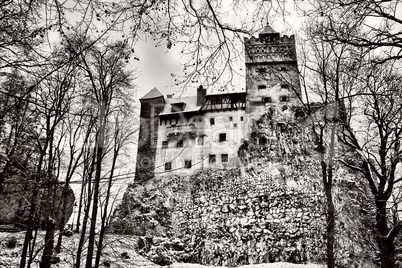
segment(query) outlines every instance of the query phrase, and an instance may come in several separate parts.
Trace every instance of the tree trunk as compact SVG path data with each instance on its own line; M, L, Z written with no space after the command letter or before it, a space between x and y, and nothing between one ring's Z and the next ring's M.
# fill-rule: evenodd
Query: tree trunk
M94 251L96 230L97 214L98 207L99 201L99 191L101 175L101 164L103 155L104 139L105 132L106 114L106 103L102 102L100 105L99 128L99 132L97 144L96 161L96 166L94 182L94 187L92 211L90 228L88 242L87 258L86 263L86 268L92 268L92 260Z
M333 167L329 165L328 170L328 182L331 182L331 184L327 183L325 186L325 190L327 206L327 267L330 268L334 268L335 266L334 248L335 234L335 209L333 201L332 192L332 185Z
M111 174L110 174L108 183L107 192L105 199L104 210L102 217L101 224L100 232L99 236L98 249L96 256L95 263L95 267L99 267L101 254L103 243L103 241L105 230L107 215L108 206L109 202L112 183L114 171L116 164L118 153L118 149L116 153L116 150L113 158L111 170Z
M50 268L53 258L54 235L54 234L56 223L54 219L53 219L49 216L47 216L47 221L46 219L47 224L47 228L45 238L45 244L41 262L40 264L40 268Z
M41 261L40 266L42 268L50 268L52 259L53 259L54 240L55 224L56 226L55 217L54 199L55 185L55 179L53 175L53 146L54 136L51 132L49 142L48 162L47 173L47 183L46 204L45 208L46 226L45 243L44 247ZM49 117L48 122L50 122L50 118ZM50 130L50 123L48 127Z
M376 224L380 254L380 258L381 268L391 268L395 267L395 254L394 237L390 234L391 232L388 227L387 219L386 200L382 200L378 197L376 200L377 215L376 216ZM379 196L380 194L376 195Z
M91 165L88 174L87 184L87 188L88 194L87 203L84 210L84 217L82 222L82 226L81 235L77 252L77 258L76 266L74 267L80 268L81 260L81 256L85 240L86 230L87 225L88 221L90 208L92 199L92 189L91 184L93 171L94 169L96 154L96 147L93 152Z
M77 219L75 228L75 232L78 233L79 233L80 229L80 224L81 216L83 201L83 195L85 190L85 186L86 182L84 177L81 186L80 197L79 202L77 215Z
M61 249L61 247L63 232L66 219L65 215L66 213L67 206L68 188L68 183L67 181L63 188L62 193L62 211L61 218L59 224L59 231L57 243L55 248L55 252L58 253L60 253ZM60 210L60 205L59 208Z
M40 175L42 167L42 164L44 156L44 151L42 151L39 159L37 172L32 177L32 179L34 186L32 195L30 199L31 204L30 205L30 211L28 221L27 230L25 236L20 262L20 268L25 268L26 260L28 251L28 247L31 239L32 239L32 232L33 232L36 220L36 212L39 193Z

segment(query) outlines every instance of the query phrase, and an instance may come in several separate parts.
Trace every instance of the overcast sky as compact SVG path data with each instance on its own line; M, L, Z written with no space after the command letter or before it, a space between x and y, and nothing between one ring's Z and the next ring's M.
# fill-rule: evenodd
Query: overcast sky
M174 46L170 49L167 49L164 45L156 47L154 42L150 41L146 42L142 41L135 46L135 56L139 58L139 61L135 60L132 60L132 67L137 69L139 74L137 80L137 89L138 87L137 97L140 98L143 96L153 88L157 87L163 95L175 93L182 89L178 86L174 85L174 78L172 78L171 73L182 74L182 66L179 64L185 60L180 58L181 52L180 54L181 48L178 46ZM285 34L298 34L298 30L301 26L301 18L287 17L288 30ZM282 35L284 21L280 19L269 21L274 30L279 31ZM199 86L198 82L193 84L193 90L188 88L184 95L196 95L195 89ZM240 90L245 87L245 82L243 78L238 78L238 88L234 90ZM289 26L291 26L291 32L289 32ZM244 69L244 66L240 66Z
M178 57L180 54L178 48L172 47L170 50L163 46L155 47L155 43L151 41L147 42L139 42L135 48L135 53L139 60L132 60L132 67L138 69L138 76L137 81L138 92L137 97L140 98L153 88L156 87L160 90L162 94L169 94L178 89L177 86L171 86L175 83L171 76L171 73L181 73L180 59Z

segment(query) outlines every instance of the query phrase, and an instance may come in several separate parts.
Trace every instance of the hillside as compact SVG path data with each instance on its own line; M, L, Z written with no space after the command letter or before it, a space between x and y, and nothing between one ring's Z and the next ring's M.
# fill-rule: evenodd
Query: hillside
M309 117L301 116L273 126L273 111L269 111L254 123L251 137L239 149L240 166L236 169L214 170L203 171L193 176L182 177L176 176L155 178L144 183L130 185L123 199L113 218L110 231L118 233L139 235L143 237L140 253L157 263L166 264L174 262L192 262L208 265L232 266L278 262L302 263L306 262L323 263L325 259L325 200L320 179L321 173ZM372 253L363 248L364 241L357 242L346 235L340 238L337 253L337 259L342 260L342 265L364 262ZM347 203L336 197L337 208L339 212L339 228L349 231L340 233L359 232L358 228L362 227L358 210L353 209L357 201ZM353 174L341 169L337 169L337 192L347 191L351 198L360 187L353 179Z

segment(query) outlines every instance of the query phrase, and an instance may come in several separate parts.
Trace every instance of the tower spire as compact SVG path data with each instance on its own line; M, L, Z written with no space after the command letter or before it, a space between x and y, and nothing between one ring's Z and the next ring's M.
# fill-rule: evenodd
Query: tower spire
M270 25L268 21L267 22L265 26L261 32L259 34L259 38L272 37L279 37L279 33L273 29Z

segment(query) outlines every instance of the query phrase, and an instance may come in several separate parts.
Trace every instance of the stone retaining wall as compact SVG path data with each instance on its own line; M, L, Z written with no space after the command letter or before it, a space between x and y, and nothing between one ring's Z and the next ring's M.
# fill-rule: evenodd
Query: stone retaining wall
M250 139L240 147L239 154L242 169L212 170L203 171L193 176L183 177L178 176L154 178L146 182L131 185L125 194L122 205L116 210L110 229L118 233L127 233L156 238L142 253L154 259L160 259L161 255L166 256L164 263L172 259L179 261L231 266L282 261L301 263L306 261L320 263L324 262L326 249L326 237L325 198L321 178L320 158L317 152L326 148L316 148L309 119L303 118L282 123L274 121L272 113L268 113L255 122ZM372 216L367 212L364 220L360 214L361 202L365 202L364 189L349 171L338 169L336 172L334 201L337 208L337 235L336 249L337 259L347 266L363 255L365 247L359 238L365 235L363 220L367 222ZM172 243L184 245L179 251ZM357 196L361 197L361 201L357 201ZM166 253L157 255L157 251Z

